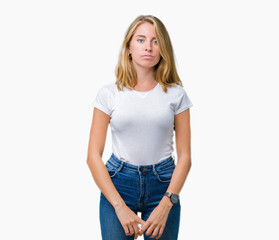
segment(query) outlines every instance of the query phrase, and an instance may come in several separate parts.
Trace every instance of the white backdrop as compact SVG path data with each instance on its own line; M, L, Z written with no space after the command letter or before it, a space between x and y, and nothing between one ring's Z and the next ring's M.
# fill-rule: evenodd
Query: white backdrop
M0 138L1 142L0 159L0 239L7 240L27 239L32 240L78 240L101 239L99 221L99 192L86 163L88 143L93 111L90 105L100 87L115 80L114 72L124 35L130 23L140 14L152 14L161 19L169 31L174 49L178 71L189 97L194 105L191 109L192 157L192 167L181 193L182 207L179 240L233 240L262 239L279 240L278 151L278 102L279 59L278 8L275 0L255 1L250 0L218 1L126 1L66 1L58 0L38 1L32 0L20 1L6 0L0 2L0 103L1 111ZM107 160L111 153L111 135L109 127L103 161Z

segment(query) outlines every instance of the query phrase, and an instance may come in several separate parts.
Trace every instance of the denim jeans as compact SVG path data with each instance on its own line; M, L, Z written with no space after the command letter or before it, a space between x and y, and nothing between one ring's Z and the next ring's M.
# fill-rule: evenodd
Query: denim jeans
M128 207L136 214L141 211L141 218L145 221L147 220L151 213L157 206L166 192L176 165L172 156L157 164L136 166L122 161L119 159L112 153L112 154L105 164L114 185ZM100 197L99 214L102 238L104 240L133 240L135 235L127 236L115 212L114 208L101 192ZM167 221L162 236L158 239L163 240L177 240L178 236L180 220L180 212L181 208L179 199L178 203L173 205L169 213ZM145 235L146 231L144 234L144 240L155 239Z

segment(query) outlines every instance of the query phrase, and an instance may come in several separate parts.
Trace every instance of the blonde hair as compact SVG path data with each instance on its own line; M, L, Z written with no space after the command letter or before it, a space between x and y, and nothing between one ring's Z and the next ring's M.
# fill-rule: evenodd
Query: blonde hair
M117 80L115 84L117 85L118 90L123 90L124 86L129 89L133 89L137 82L136 72L133 66L132 61L129 57L129 45L134 33L139 25L146 22L153 24L155 30L156 38L158 42L159 49L161 57L154 69L154 75L156 80L162 87L165 93L167 91L167 87L174 85L179 85L183 87L182 82L179 77L176 69L173 49L169 35L166 28L159 18L151 15L140 15L133 21L127 30L125 36L119 56L118 63L116 67L115 72ZM122 87L119 87L121 83Z

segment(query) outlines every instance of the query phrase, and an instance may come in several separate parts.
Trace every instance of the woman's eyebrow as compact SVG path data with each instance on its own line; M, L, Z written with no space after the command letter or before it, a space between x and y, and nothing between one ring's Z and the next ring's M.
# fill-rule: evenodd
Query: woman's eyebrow
M134 37L142 37L146 38L146 36L144 35L137 35ZM156 38L157 37L153 37L152 39Z

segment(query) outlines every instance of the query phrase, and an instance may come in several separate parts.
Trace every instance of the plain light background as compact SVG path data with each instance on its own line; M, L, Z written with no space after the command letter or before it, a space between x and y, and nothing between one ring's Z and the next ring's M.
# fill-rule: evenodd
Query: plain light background
M258 239L279 240L278 175L278 124L279 120L278 107L279 26L278 6L275 1L268 0L262 1L243 0L225 1L102 1L64 1L60 0L38 1L10 1L0 2L0 103L1 111L0 138L1 142L0 161L0 238L4 240L29 239L47 240L51 239L84 240L100 239L99 212L99 192L86 163L88 143L93 111L90 105L100 87L115 80L114 72L124 35L130 23L140 14L151 14L160 18L168 30L172 41L179 75L194 106L190 109L192 142L192 167L181 193L182 207L179 240L236 240ZM103 161L107 160L111 153L111 135L109 126Z

